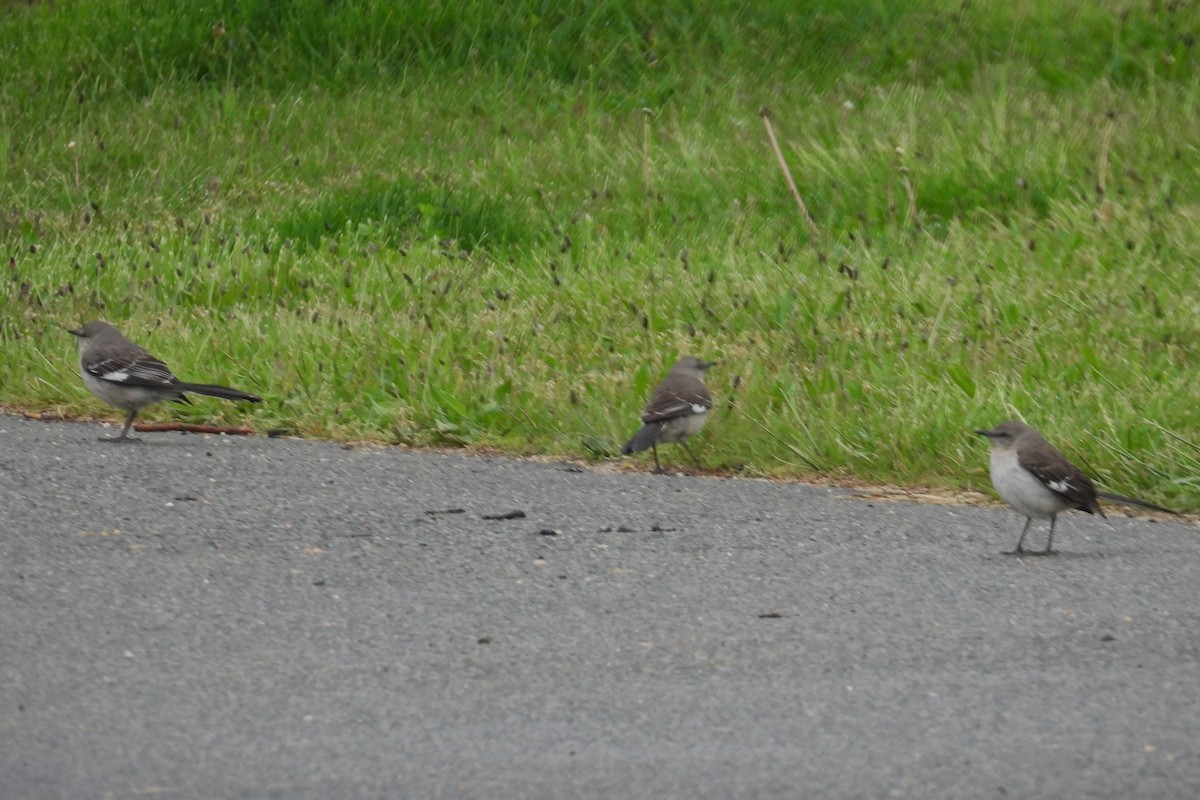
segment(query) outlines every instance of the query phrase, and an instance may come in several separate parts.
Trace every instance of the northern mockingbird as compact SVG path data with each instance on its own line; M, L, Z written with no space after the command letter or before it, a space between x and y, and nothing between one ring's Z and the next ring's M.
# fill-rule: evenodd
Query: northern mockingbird
M104 439L108 441L126 441L135 416L144 407L163 401L191 402L183 393L187 392L238 401L261 402L261 397L225 387L181 382L162 361L125 337L110 323L97 320L67 331L77 337L80 373L87 388L102 401L127 412L124 428L119 437Z
M1092 480L1073 464L1057 449L1048 443L1036 429L1020 421L1006 421L990 430L975 430L976 434L987 437L991 441L990 473L994 488L1004 500L1027 519L1016 548L1008 554L1051 555L1056 515L1062 511L1074 509L1105 517L1097 498L1174 514L1170 510L1136 499L1097 490ZM1049 536L1043 551L1025 551L1022 544L1034 518L1050 520Z
M690 355L679 359L653 393L641 416L643 425L623 447L621 452L626 455L652 448L655 462L655 473L663 473L657 454L657 443L680 442L698 465L686 442L687 437L701 429L712 406L712 398L704 383L705 371L719 362L703 360Z

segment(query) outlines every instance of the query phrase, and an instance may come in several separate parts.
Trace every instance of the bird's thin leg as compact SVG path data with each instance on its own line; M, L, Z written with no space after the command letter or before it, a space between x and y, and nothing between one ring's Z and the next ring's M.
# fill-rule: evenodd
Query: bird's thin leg
M684 448L688 455L691 459L697 469L702 469L701 464L690 449L685 439L681 439L680 443Z
M101 437L101 441L120 442L136 442L140 440L128 436L131 427L137 412L136 410L130 410L127 414L124 426L120 435L116 437Z
M122 432L118 438L123 439L127 438L136 414L136 410L130 410L126 418Z
M661 466L658 456L656 443L652 443L652 450L655 462L655 467L654 474L662 474L664 471Z
M1044 550L1040 551L1040 555L1052 555L1056 553L1052 548L1053 538L1056 520L1056 515L1051 517L1050 527L1048 540Z
M1023 543L1027 533L1033 520L1033 517L1028 517L1018 542L1014 550L1005 552L1005 554L1016 555L1024 554Z

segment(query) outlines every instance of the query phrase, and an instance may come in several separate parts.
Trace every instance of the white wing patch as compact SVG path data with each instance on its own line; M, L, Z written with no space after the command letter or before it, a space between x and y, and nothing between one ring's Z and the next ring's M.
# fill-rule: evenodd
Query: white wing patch
M1066 494L1074 490L1068 480L1060 480L1058 481L1052 481L1047 484L1050 489L1061 494Z
M104 374L100 376L102 380L113 382L118 382L122 383L128 381L130 377L128 372L121 370L116 370Z
M694 414L702 414L707 413L708 407L700 404L692 404L691 408Z

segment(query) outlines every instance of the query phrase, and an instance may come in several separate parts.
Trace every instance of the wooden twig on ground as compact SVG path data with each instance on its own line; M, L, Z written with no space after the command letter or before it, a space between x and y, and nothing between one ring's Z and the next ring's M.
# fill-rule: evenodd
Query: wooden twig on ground
M184 432L235 435L255 435L254 429L243 426L222 426L181 422L135 422L132 427L134 431L145 432L180 431ZM77 419L50 412L41 412L19 411L19 415L27 419L39 421L56 422L76 421Z
M235 435L253 435L255 431L251 428L243 426L223 426L178 422L134 422L133 431L144 432L179 431L194 433L201 433Z

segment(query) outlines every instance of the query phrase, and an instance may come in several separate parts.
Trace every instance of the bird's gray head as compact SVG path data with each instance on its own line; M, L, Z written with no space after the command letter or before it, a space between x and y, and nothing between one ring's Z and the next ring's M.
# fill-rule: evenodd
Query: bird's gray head
M975 431L976 434L987 437L995 448L1012 447L1017 438L1030 432L1037 433L1033 428L1023 422L1016 420L1011 420L1002 423L989 430L980 429Z
M694 356L684 356L677 360L673 366L671 371L675 371L691 373L702 379L707 370L718 363L718 361L706 361Z
M81 339L85 339L97 336L103 333L116 330L116 328L108 322L100 320L96 320L87 323L77 329L67 329L68 332Z

